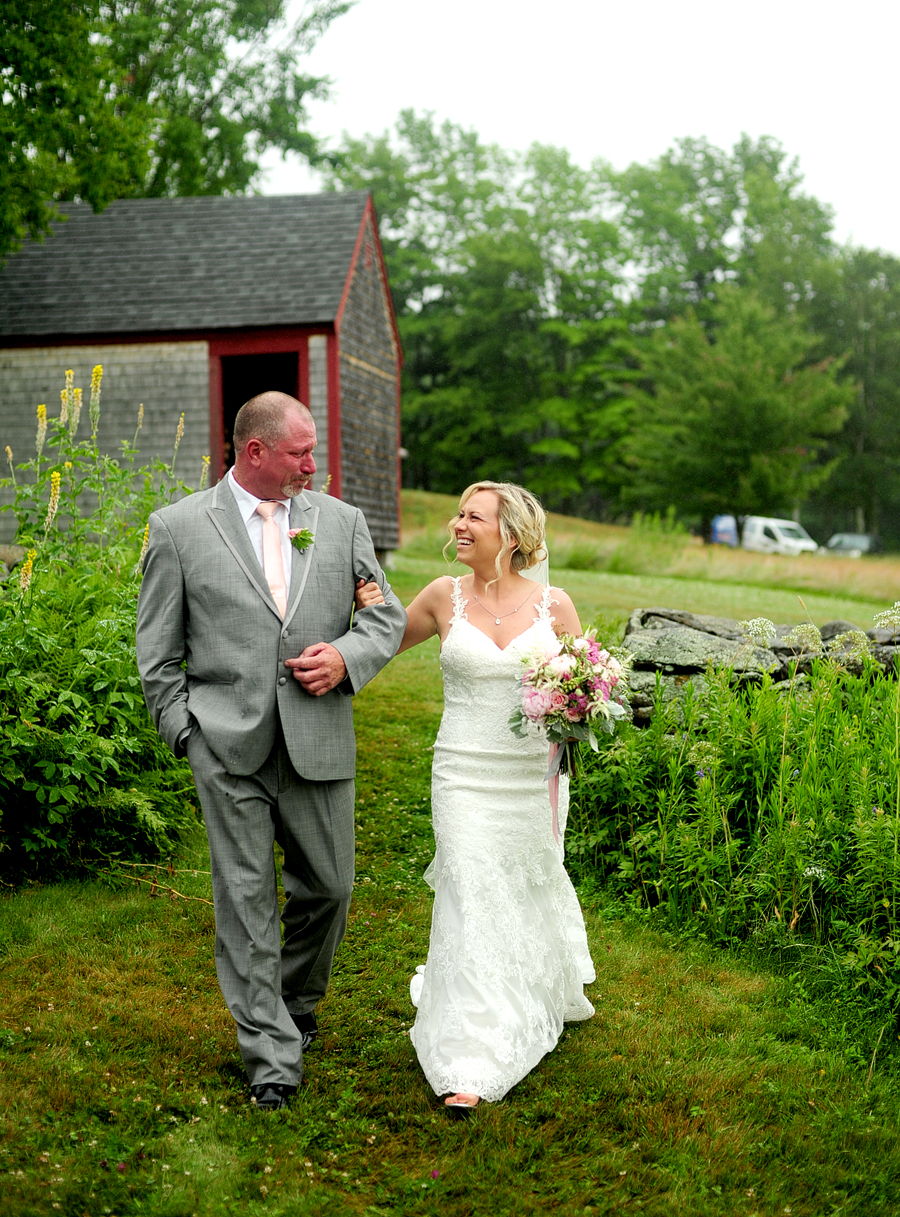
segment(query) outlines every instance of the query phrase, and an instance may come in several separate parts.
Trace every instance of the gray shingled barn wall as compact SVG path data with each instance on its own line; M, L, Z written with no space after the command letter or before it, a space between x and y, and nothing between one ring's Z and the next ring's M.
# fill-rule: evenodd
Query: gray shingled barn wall
M274 342L295 335L299 351L309 339L309 401L319 434L317 489L326 480L329 464L328 331L340 324L341 495L364 510L378 549L390 550L398 545L396 377L400 360L366 191L303 196L119 200L97 216L85 204L62 204L67 221L54 225L56 235L42 243L28 242L0 268L0 456L8 443L19 461L33 455L37 404L45 403L54 418L67 367L88 396L91 368L99 361L104 367L100 440L106 452L116 453L122 439L133 435L138 404L145 404L145 423L139 446L141 459L170 459L178 415L184 410L186 429L175 470L190 486L198 482L202 456L217 451L210 429L210 369L222 354L259 353L262 331L276 335ZM0 514L0 539L7 538L15 525L10 513ZM368 227L361 248L356 242L363 222ZM89 427L86 402L82 430Z
M372 228L368 223L340 326L341 429L343 497L363 509L378 550L393 550L399 545L397 506L397 348L385 297L386 286L381 277Z
M99 363L103 368L99 438L101 450L113 455L120 451L122 440L133 440L140 403L144 404L144 421L138 444L138 466L159 455L163 460L171 457L179 415L185 413L185 433L178 452L176 474L192 486L199 482L203 455L209 453L209 393L208 348L205 342L166 342L18 348L0 350L0 450L10 445L16 462L34 457L37 404L46 404L49 419L58 417L66 369L74 370L74 384L84 390L84 404L78 434L81 439L90 436L88 405L92 368ZM17 525L11 511L0 514L0 540L10 541ZM9 491L2 501L12 501Z

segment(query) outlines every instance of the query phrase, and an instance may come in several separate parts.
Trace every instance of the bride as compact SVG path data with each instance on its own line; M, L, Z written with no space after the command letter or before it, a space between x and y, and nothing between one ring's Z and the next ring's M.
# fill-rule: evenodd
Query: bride
M459 561L471 569L463 578L439 577L411 602L401 651L440 636L445 708L434 749L432 801L436 854L425 876L435 893L428 956L409 986L417 1012L410 1036L429 1084L460 1115L483 1100L498 1101L557 1045L564 1021L588 1019L594 1012L582 988L595 979L578 900L563 866L562 843L556 838L547 782L548 746L541 738L516 739L507 723L518 702L522 652L537 640L582 632L576 610L566 593L523 576L544 558L545 513L535 497L519 486L485 481L469 486L449 527ZM559 781L558 824L563 831L568 802L567 780Z

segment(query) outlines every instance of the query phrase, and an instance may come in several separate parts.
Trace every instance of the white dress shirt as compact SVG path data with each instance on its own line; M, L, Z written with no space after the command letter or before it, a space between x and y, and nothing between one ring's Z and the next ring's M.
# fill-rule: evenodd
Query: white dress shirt
M264 570L263 551L263 531L264 519L256 510L261 500L241 486L237 481L232 467L228 473L227 477L230 488L239 509L252 546L262 569ZM279 529L285 576L286 592L289 597L292 555L290 538L288 534L291 498L274 500L277 504L273 517Z

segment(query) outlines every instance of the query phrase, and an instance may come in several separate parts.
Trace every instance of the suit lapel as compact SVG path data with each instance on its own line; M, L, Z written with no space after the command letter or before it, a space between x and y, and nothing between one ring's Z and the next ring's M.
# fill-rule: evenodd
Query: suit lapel
M312 505L304 493L295 497L292 503L290 515L290 529L307 529L313 534L314 540L305 550L299 551L292 546L290 591L289 605L284 620L285 627L290 622L298 606L304 591L310 570L320 508Z
M212 505L207 509L208 516L245 575L271 611L282 620L251 543L236 500L223 479L213 489Z

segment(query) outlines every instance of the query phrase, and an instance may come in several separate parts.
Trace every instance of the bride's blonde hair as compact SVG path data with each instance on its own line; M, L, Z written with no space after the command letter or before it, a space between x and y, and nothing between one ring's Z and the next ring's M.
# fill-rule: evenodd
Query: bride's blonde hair
M510 552L510 568L517 572L525 571L539 564L546 556L545 542L546 514L538 499L528 490L515 484L480 481L469 486L462 494L459 503L460 512L474 493L488 491L496 495L498 500L498 521L503 550ZM450 546L456 542L451 520L448 524L450 539L443 549L445 557ZM496 562L497 580L503 576L499 553Z

